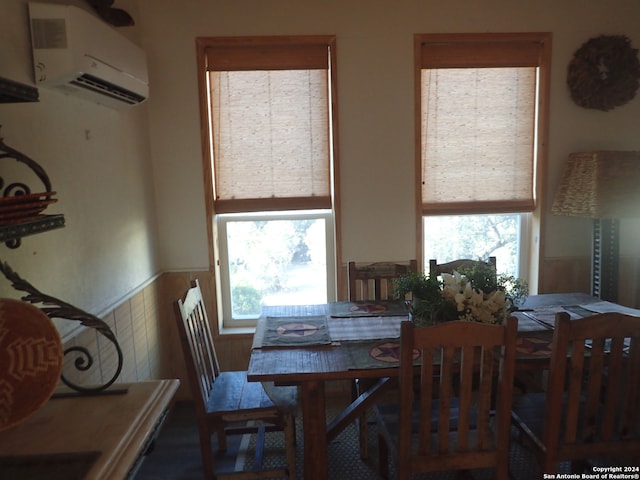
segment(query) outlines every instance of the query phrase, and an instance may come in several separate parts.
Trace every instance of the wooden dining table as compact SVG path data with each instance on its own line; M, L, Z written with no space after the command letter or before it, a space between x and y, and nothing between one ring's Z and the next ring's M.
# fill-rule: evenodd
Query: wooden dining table
M408 312L384 302L337 302L323 305L276 307L265 307L257 326L247 372L248 381L273 382L277 385L296 385L300 387L300 404L302 412L304 447L304 479L309 480L326 479L328 471L327 444L371 405L397 380L400 322L408 320ZM550 294L529 296L518 312L518 366L524 369L544 369L548 362L555 312L567 310L574 319L598 312L620 310L640 316L640 311L605 302L584 293ZM349 405L341 414L327 424L325 386L328 381L351 379L368 378L378 379L374 386Z

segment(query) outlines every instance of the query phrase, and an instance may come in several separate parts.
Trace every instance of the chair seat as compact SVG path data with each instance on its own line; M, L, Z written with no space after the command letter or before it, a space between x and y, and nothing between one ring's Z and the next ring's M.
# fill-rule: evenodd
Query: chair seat
M398 415L399 408L399 404L379 404L374 407L374 411L379 425L388 431L389 438L397 438L400 427ZM452 435L452 441L451 445L455 450L455 433L458 429L459 413L457 398L450 401L451 405L449 418ZM420 413L419 400L413 402L412 426L412 434L416 441L419 430ZM431 419L431 426L432 434L436 434L438 423L439 405L437 399L434 398ZM477 422L477 415L474 410L469 417L469 426L471 429L476 428ZM433 441L432 446L438 444ZM471 445L474 445L473 440Z
M297 403L297 387L275 387L278 397L276 405L260 382L247 382L246 371L226 371L220 373L213 385L207 406L207 413L234 412L241 410L247 411L256 410L262 410L268 408L284 408L290 411Z
M512 410L512 418L515 425L526 434L529 439L535 444L540 451L544 452L546 448L543 441L543 432L544 418L543 414L546 400L546 394L542 392L536 392L520 396L514 400ZM591 426L599 423L604 412L602 408L598 408L598 413L593 419L588 422L584 422L584 411L586 399L582 396L577 406L578 410L578 421L577 436L581 438L587 435L586 429L592 428ZM590 438L592 443L600 441L599 433L595 428ZM626 440L639 439L640 437L637 432L629 431ZM564 422L560 422L560 428L559 435L561 438L565 436ZM562 412L566 412L567 406L566 394L563 398Z

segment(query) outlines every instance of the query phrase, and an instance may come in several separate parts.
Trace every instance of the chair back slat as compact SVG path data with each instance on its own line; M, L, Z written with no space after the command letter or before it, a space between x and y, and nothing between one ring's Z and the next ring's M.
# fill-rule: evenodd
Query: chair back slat
M579 404L581 395L582 385L584 374L584 342L581 342L576 345L574 345L572 359L568 366L568 374L569 380L567 386L567 402L577 404ZM568 409L565 419L567 427L565 431L565 442L575 442L576 436L578 421L578 409Z
M589 363L589 367L587 371L586 386L586 399L584 409L584 418L594 418L597 414L600 407L600 394L602 387L602 381L604 370L604 339L593 341ZM595 425L588 426L592 433L585 431L585 437L589 437L595 434ZM584 341L579 343L584 345Z
M412 260L405 264L389 262L379 262L367 264L358 264L352 261L349 262L347 271L348 277L348 297L349 301L375 300L388 300L393 299L394 287L393 281L403 275L408 273L417 271L417 260Z
M497 267L497 260L495 256L490 256L487 261L467 259L459 259L444 263L438 263L437 259L431 259L429 262L429 273L431 278L436 277L446 273L450 274L454 271L459 271L460 269L473 267L474 265L481 264L490 264L495 270Z
M469 447L469 431L471 427L470 417L472 405L474 364L475 347L465 347L461 349L459 392L459 404L458 425L457 434L458 432L457 444L459 451L466 451Z
M498 378L495 372L495 368L498 364L499 360L499 356L494 355L496 345L492 346L486 346L478 347L481 367L478 390L477 407L478 422L477 429L477 448L482 451L491 449L493 444L495 444L490 427L490 414L493 408L492 403L492 397Z
M461 321L446 322L435 327L417 328L410 322L403 322L401 329L400 400L398 449L399 465L412 464L412 471L445 470L447 465L474 465L478 467L496 466L501 461L504 472L505 451L508 446L511 397L515 357L515 343L517 331L517 318L509 317L506 325L490 325ZM414 408L414 390L412 382L415 368L413 354L419 351L421 362L420 367L419 428L416 448L412 448L411 414ZM438 380L437 393L430 390L435 374ZM437 413L433 417L431 408L437 404Z
M420 374L420 396L419 400L420 404L419 410L422 412L428 412L432 411L433 407L434 390L433 385L433 357L428 355L426 356L422 355L422 368ZM418 449L418 455L423 456L428 454L431 448L431 439L432 421L431 416L425 415L420 415L419 424L419 438L421 438ZM406 380L413 382L412 378ZM400 380L404 379L403 375Z
M178 321L178 329L180 334L189 381L193 384L197 384L199 388L199 398L195 398L197 408L205 410L215 380L219 374L220 370L212 334L198 281L196 280L194 286L188 290L184 300L178 300L177 304L182 322Z
M640 430L638 411L640 403L640 356L637 345L640 340L640 318L615 312L599 314L572 321L567 313L557 313L553 342L543 437L543 441L548 451L559 451L557 458L576 458L581 459L612 456L631 452L640 453Z

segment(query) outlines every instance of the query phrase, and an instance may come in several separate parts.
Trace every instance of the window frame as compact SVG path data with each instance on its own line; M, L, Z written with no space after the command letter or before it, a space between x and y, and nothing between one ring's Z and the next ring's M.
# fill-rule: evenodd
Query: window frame
M339 197L336 187L339 161L338 148L338 138L336 56L336 37L332 35L305 35L301 36L258 36L222 37L197 37L196 42L200 118L201 126L201 142L207 237L208 241L209 271L215 296L213 317L218 318L214 325L215 334L226 333L236 333L251 332L255 326L255 321L242 326L234 324L232 328L227 325L221 308L220 267L216 222L213 144L213 125L211 113L210 88L207 61L207 49L213 47L238 46L245 45L252 48L268 48L272 46L280 47L313 46L327 48L329 64L328 74L329 122L329 139L330 159L329 164L331 207L331 246L327 245L327 250L331 250L332 263L327 265L327 292L330 299L336 297L336 271L340 260L339 227ZM295 199L288 200L284 199L273 206L273 202L266 202L263 211L276 212L285 212L295 209L309 209L309 205L297 205ZM259 202L250 201L247 211L260 212ZM282 63L278 68L286 68Z
M422 75L424 50L423 45L428 44L438 49L439 45L454 44L461 55L438 55L436 61L442 68L452 67L469 68L487 66L510 66L517 62L518 48L512 49L509 44L529 42L537 46L537 53L527 49L526 56L538 55L537 116L535 120L537 132L534 144L534 154L535 168L533 174L534 182L533 186L534 206L525 222L521 217L521 233L519 267L521 274L529 283L531 293L536 293L543 280L542 275L541 260L544 256L544 243L539 241L544 235L544 215L546 200L546 177L549 113L551 50L552 33L546 32L518 32L514 33L420 34L414 35L414 81L415 139L416 223L419 261L424 264L424 230L422 194ZM503 57L487 55L481 63L466 60L469 51L482 51L499 41L504 46ZM463 214L481 214L494 212L452 211L448 215ZM528 213L515 211L513 213Z

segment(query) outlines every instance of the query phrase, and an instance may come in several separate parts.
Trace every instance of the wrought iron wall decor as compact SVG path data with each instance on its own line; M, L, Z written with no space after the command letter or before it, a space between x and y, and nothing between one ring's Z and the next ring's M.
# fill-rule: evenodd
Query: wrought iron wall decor
M5 144L2 138L0 138L0 161L11 159L27 166L43 184L44 191L33 192L30 186L21 180L11 182L0 174L0 241L4 242L9 248L15 249L21 245L22 237L29 235L63 227L65 222L63 214L49 215L44 215L43 211L51 204L58 202L54 196L56 192L52 191L51 181L43 168L31 158Z
M31 304L42 304L37 306L51 319L56 318L78 321L84 326L94 329L112 343L115 347L118 359L116 370L110 379L101 384L90 386L82 386L73 382L66 377L63 369L61 376L62 382L73 390L82 393L94 393L103 391L113 384L121 372L123 364L123 353L115 335L111 329L105 322L93 315L55 297L43 293L18 275L6 262L0 261L0 270L16 290L28 293L20 299ZM68 354L76 355L73 362L74 367L79 371L89 371L94 365L94 360L89 350L84 347L73 346L64 350L64 357Z

